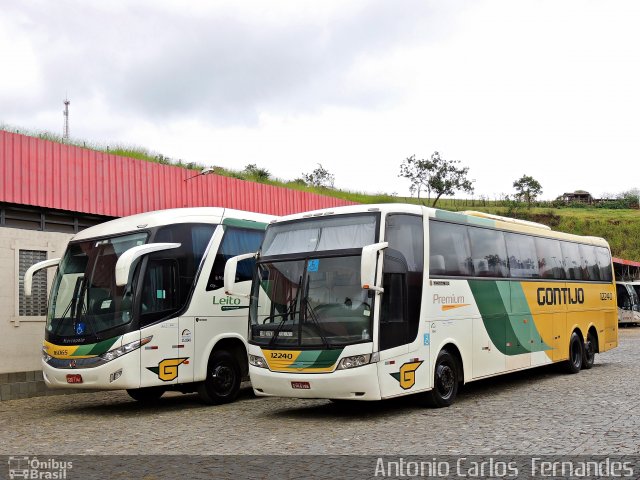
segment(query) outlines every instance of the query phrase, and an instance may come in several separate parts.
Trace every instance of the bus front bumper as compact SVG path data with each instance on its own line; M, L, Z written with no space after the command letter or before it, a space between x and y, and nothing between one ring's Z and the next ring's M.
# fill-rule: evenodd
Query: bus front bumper
M71 368L67 369L55 368L42 360L43 377L46 385L50 388L97 389L107 389L111 390L140 388L140 370L139 363L127 361L127 355L124 356L99 366L91 368ZM79 374L81 378L81 383L70 383L70 380L77 380Z
M327 373L310 374L273 372L268 369L251 366L249 370L251 381L256 396L276 396L300 398L358 400L381 400L378 378L378 371L376 363L359 367ZM308 388L298 388L303 386Z

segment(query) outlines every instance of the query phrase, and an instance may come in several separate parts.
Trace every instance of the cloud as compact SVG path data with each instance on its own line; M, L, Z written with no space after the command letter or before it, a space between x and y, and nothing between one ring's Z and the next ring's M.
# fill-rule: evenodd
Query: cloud
M400 88L392 89L384 80L360 76L359 67L370 55L383 56L408 41L423 42L441 33L437 23L430 25L429 18L435 10L430 3L417 0L405 1L400 9L396 3L377 0L350 3L330 2L321 12L310 2L299 2L298 9L283 2L218 3L215 8L179 10L174 5L154 2L107 5L95 2L13 3L6 16L29 31L28 40L40 66L39 88L32 90L29 98L43 100L53 97L51 92L69 92L75 98L103 97L115 113L133 112L159 119L205 118L218 125L255 124L262 110L274 113L305 113L336 105L365 109L374 108L404 94Z

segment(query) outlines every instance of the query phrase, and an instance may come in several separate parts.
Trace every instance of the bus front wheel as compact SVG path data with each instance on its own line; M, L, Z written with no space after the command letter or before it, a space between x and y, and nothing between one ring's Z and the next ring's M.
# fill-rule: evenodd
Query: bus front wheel
M565 365L565 369L568 373L573 374L577 373L581 370L583 363L583 343L578 334L574 331L571 336L569 344L569 357Z
M437 408L448 407L454 402L457 393L459 382L458 367L456 358L446 350L442 350L438 355L435 366L433 389L427 393L427 402L429 406Z
M146 388L131 389L127 389L128 395L135 400L141 403L151 403L156 401L165 393L165 389L161 387L144 387Z
M198 392L201 399L208 404L219 404L232 402L237 396L240 388L241 380L241 371L240 366L235 356L229 352L224 350L220 350L212 353L208 363L207 374L207 378L198 386Z

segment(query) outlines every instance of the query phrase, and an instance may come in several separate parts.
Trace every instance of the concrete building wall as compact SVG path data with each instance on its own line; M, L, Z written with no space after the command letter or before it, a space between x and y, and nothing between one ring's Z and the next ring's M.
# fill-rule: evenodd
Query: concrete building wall
M45 316L21 316L19 310L19 260L20 250L33 250L46 252L46 259L61 257L72 234L47 232L2 227L0 231L0 374L19 372L29 372L41 370L40 363L45 324ZM47 272L47 292L49 291L56 268L49 268Z

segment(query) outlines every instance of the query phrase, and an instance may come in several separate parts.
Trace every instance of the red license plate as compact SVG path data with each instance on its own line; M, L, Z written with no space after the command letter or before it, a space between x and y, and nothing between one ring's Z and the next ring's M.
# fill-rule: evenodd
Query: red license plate
M78 374L68 374L67 373L66 378L68 384L78 384L83 383L82 375Z
M292 380L291 384L292 388L297 389L310 389L310 383L308 382L293 382Z

